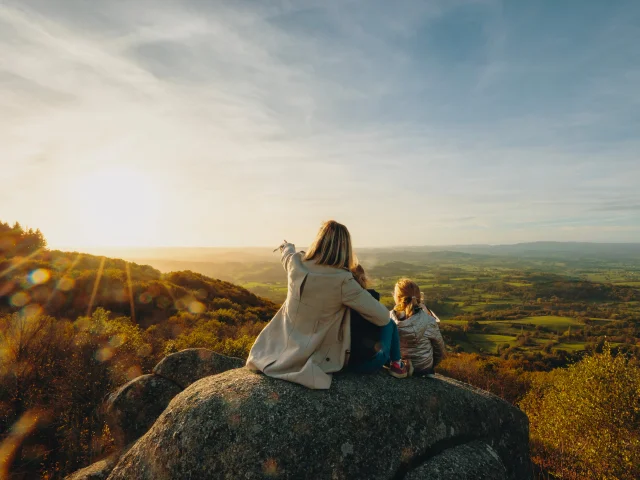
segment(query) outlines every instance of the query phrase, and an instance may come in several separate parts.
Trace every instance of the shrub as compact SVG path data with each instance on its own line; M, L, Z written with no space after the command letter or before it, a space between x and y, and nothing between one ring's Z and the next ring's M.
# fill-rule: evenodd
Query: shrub
M603 353L595 354L566 369L558 369L546 374L539 374L532 388L519 405L530 418L532 457L534 461L557 477L570 479L587 478L616 479L640 479L640 368L630 363L622 355L614 356L606 346Z
M524 396L529 386L528 376L521 373L499 358L491 357L484 357L474 354L458 353L449 355L435 368L439 373L470 384L499 396L514 404Z

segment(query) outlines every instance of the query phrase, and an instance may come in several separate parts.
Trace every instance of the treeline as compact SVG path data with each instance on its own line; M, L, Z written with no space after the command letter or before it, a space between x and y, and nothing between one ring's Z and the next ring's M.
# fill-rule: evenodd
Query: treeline
M7 223L0 221L0 257L12 257L16 256L29 255L41 249L45 248L47 244L44 236L39 229L34 230L29 228L25 230L17 221L13 226Z
M0 281L0 294L8 300L0 305L0 312L11 313L26 309L60 318L74 319L87 313L88 309L102 307L118 315L128 316L144 327L164 322L181 311L196 313L218 309L217 302L223 299L229 300L241 309L244 314L257 320L269 320L276 309L276 304L259 297L239 286L188 271L163 275L152 267L123 261L73 252L43 251L29 257L0 258L0 272L8 272Z

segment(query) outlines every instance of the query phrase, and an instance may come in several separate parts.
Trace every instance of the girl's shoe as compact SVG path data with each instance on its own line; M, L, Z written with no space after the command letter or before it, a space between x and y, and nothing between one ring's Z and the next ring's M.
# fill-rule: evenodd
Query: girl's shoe
M411 360L404 360L404 362L407 366L408 370L408 376L413 376L414 370Z
M409 375L408 370L409 370L406 362L400 361L402 362L391 362L388 370L390 375L396 378L405 378Z

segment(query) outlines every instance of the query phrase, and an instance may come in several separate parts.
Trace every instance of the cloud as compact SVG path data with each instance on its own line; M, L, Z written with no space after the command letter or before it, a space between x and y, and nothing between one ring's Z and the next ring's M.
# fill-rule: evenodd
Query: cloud
M307 242L319 220L336 216L350 222L370 244L396 243L392 231L380 232L380 225L407 224L419 220L407 243L465 243L468 229L485 230L488 241L499 242L516 229L536 240L541 225L571 224L590 217L596 225L633 223L640 174L636 82L640 75L628 42L638 36L631 26L640 9L630 4L613 13L588 7L583 19L557 23L547 7L515 7L496 2L419 2L401 9L387 2L307 3L106 2L96 5L70 1L5 2L0 7L0 142L3 146L2 169L13 189L1 208L55 233L54 241L68 243L83 226L71 216L75 199L68 193L72 182L106 165L128 166L144 172L163 193L168 223L149 235L150 242L161 235L164 244L215 243L271 244L281 237L279 229L293 228ZM38 204L57 210L58 216L38 216ZM528 28L532 17L540 28Z

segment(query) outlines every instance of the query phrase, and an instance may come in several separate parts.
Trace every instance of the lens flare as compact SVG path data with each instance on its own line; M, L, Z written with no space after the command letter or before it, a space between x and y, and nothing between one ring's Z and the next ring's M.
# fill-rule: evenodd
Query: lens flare
M63 291L67 291L72 290L75 284L75 280L73 278L67 277L63 277L58 281L57 288L59 290Z
M42 268L32 271L29 275L29 280L33 285L37 285L45 283L49 280L50 276L49 270Z
M25 318L32 318L42 314L42 310L43 311L41 306L37 304L29 304L22 309L22 313Z
M204 304L200 302L196 301L192 301L189 305L189 311L194 314L199 314L204 312L206 308Z
M95 356L96 360L103 362L108 360L112 358L114 353L112 348L108 347L104 347L96 351Z
M12 296L10 300L10 304L15 307L22 307L28 304L30 300L30 295L26 292L18 292Z
M146 304L150 303L153 299L153 298L152 294L148 292L143 292L139 297L139 301L142 303Z
M140 367L136 365L129 368L126 373L126 376L128 380L132 380L142 375L142 370Z
M123 334L119 334L112 336L109 341L109 345L114 348L118 348L120 346L125 342L126 338L127 337Z
M43 416L45 412L34 409L26 412L22 416L11 428L8 435L0 444L0 478L9 478L9 473L16 454L20 449L24 441L27 437L37 426L40 420Z

